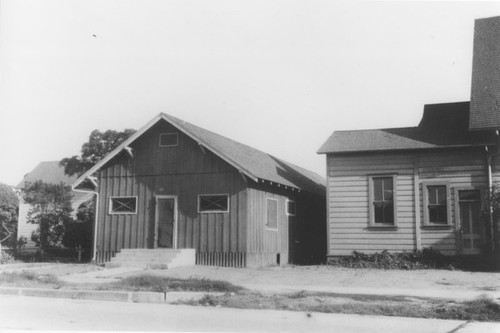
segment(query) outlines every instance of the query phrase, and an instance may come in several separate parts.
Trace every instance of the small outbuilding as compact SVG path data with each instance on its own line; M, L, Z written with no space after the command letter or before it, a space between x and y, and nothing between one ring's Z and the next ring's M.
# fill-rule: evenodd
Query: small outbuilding
M116 254L125 249L196 249L196 264L239 267L269 265L320 263L325 256L325 183L321 176L268 154L196 126L162 112L154 118L73 183L73 188L93 192L98 198L95 226L94 258L96 262L110 261Z

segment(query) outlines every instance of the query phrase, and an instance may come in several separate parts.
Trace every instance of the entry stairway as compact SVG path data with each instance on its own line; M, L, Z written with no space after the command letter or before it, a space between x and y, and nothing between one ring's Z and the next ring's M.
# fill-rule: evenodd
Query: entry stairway
M163 268L161 269L185 266L191 266L195 265L195 249L123 249L105 265L113 267L133 267L156 268Z

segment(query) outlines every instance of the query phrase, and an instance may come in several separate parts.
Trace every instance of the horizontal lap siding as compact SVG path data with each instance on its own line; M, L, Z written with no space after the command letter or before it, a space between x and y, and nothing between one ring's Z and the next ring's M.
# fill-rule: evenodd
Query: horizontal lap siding
M443 230L429 229L424 227L420 229L421 248L431 247L445 254L456 254L458 241L456 229L458 221L455 215L455 208L458 203L455 197L455 189L462 187L474 187L487 189L486 157L482 150L453 150L430 152L392 154L388 153L345 156L328 156L328 195L329 255L349 255L355 250L369 253L384 250L399 251L416 249L414 194L414 161L417 160L419 204L420 221L417 221L419 227L424 224L423 181L445 181L450 183L450 211L453 227ZM397 173L397 205L398 229L389 231L369 229L368 175ZM500 164L494 172L494 177L500 184Z
M368 253L377 252L384 250L399 251L404 250L412 250L415 245L414 235L413 172L413 156L392 154L383 156L328 156L328 193L329 255L349 255L354 251L360 251ZM397 174L397 188L398 230L369 230L369 187L368 180L369 175L384 174L393 174Z
M474 187L483 189L487 189L487 184L486 161L484 152L478 151L468 151L460 152L447 152L423 153L419 155L419 171L420 183L428 181L444 181L449 182L450 188L450 208L451 220L453 225L451 229L442 230L422 229L421 233L422 247L427 248L431 247L445 254L457 254L457 250L460 240L457 236L457 225L459 222L459 217L455 216L455 208L458 203L458 198L455 197L455 189L462 187ZM423 188L420 184L420 190L421 214L423 224L425 204L423 202Z
M26 243L24 249L30 250L37 247L36 246L35 242L31 240L31 236L33 232L38 228L37 224L27 223L28 216L28 212L33 207L29 204L23 202L25 201L21 198L20 200L18 217L18 221L17 238L24 237L26 238Z

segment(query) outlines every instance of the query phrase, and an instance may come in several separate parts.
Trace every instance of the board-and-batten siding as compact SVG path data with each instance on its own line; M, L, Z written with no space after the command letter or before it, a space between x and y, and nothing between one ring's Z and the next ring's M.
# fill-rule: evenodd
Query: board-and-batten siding
M267 191L248 188L248 211L247 242L248 246L247 261L249 266L260 266L264 265L277 264L277 257L279 253L279 264L288 264L288 217L286 214L286 203L288 197ZM270 229L266 227L267 201L268 198L277 200L277 210L278 224L277 229Z
M454 189L462 187L485 188L487 181L486 177L484 153L477 151L442 151L438 152L402 153L392 153L345 155L328 155L328 191L329 255L351 255L353 250L370 253L386 250L395 252L416 249L418 244L421 248L431 247L445 254L455 254L457 247ZM369 176L378 174L397 174L397 230L380 230L369 228ZM422 183L427 181L447 181L450 185L450 210L452 227L439 230L422 227L419 231L420 237L417 245L416 226L420 227L424 220ZM419 223L415 223L417 215L415 209L415 178L418 182Z
M244 261L244 256L240 255L246 248L246 185L242 177L236 170L209 151L200 147L197 143L165 122L156 125L131 145L135 156L131 158L125 153L119 154L103 168L98 177L100 195L97 244L98 260L105 261L123 248L154 248L156 195L177 195L178 210L177 233L177 248L195 248L199 257L208 260L216 260L220 255L211 257L203 253L224 253L229 260ZM229 194L229 213L198 213L198 194ZM109 214L109 199L113 196L137 196L137 214ZM159 134L168 132L179 133L179 145L175 147L159 147Z

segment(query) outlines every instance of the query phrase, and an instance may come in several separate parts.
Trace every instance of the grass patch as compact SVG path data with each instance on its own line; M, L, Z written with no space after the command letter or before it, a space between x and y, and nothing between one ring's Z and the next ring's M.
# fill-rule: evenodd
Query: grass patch
M51 274L39 274L29 271L24 270L20 272L4 272L0 273L0 285L30 286L45 285L61 285L62 283L55 275Z
M120 281L101 286L99 289L104 290L118 290L141 291L166 292L169 291L189 291L212 292L237 292L243 289L242 288L225 281L214 280L193 278L185 279L155 276L155 275L144 274L142 275L126 277Z
M351 314L392 316L423 318L454 319L484 321L500 321L500 306L490 299L482 298L467 302L454 302L450 301L409 297L401 297L354 295L340 295L320 293L310 293L302 291L286 295L264 295L253 292L244 292L237 294L227 294L220 296L208 295L197 301L183 302L186 304L208 306L219 306L237 308L269 309L299 311L304 312L340 313Z

